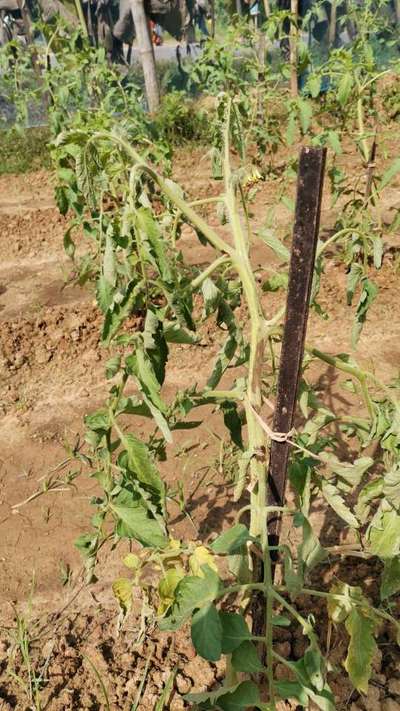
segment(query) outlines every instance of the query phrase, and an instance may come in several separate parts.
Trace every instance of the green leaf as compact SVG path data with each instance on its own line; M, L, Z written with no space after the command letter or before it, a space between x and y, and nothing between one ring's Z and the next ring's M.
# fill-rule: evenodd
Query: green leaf
M298 682L282 680L277 680L274 684L276 691L280 698L284 700L295 699L299 701L302 706L307 707L308 703L308 698L303 686Z
M342 153L342 149L340 139L338 132L331 130L330 130L327 137L330 145L332 149L336 155L340 155Z
M254 645L251 641L247 640L243 642L233 651L231 661L235 671L249 673L257 673L263 671L264 668L260 660L256 649Z
M274 626L285 627L289 627L291 624L291 620L288 618L284 616L280 615L273 615L272 619L272 623Z
M96 412L89 415L85 416L84 421L86 426L90 429L95 431L104 430L108 430L110 427L110 419L108 410L102 409Z
M383 511L382 506L373 519L367 533L370 552L382 559L392 558L398 555L400 551L400 515L394 509Z
M126 364L128 371L135 375L138 380L142 390L156 407L159 410L164 413L168 410L160 395L160 384L157 379L152 363L148 355L141 348L137 348L135 353L126 358Z
M320 652L317 648L310 647L305 653L303 659L305 668L312 686L318 691L322 691L324 687L324 679L322 671L323 663L322 657Z
M219 612L223 632L222 641L222 652L225 654L230 654L241 645L242 642L251 639L251 633L243 616L238 613Z
M98 279L96 283L96 296L99 307L105 315L111 305L113 300L114 290L113 286L107 281L102 274Z
M214 601L218 595L220 588L220 581L218 575L209 566L205 565L202 568L205 577L191 576L185 576L178 584L175 591L175 600L169 615L164 618L160 624L160 628L164 630L177 630L190 617L194 610L198 609Z
M233 692L222 695L218 699L218 706L224 711L241 711L257 704L260 700L259 690L255 683L251 681L243 681Z
M121 360L120 356L116 355L109 359L106 363L106 378L109 379L113 378L118 372L120 368Z
M63 241L64 249L67 255L72 259L73 259L75 252L76 247L71 237L71 233L72 229L68 229L64 235Z
M345 623L346 629L350 637L350 642L346 659L344 665L354 686L359 692L368 693L368 684L371 673L372 660L377 648L374 637L375 625L375 621L368 616L360 608L352 610Z
M380 589L380 595L382 601L396 594L400 591L400 556L393 557L395 558L385 560Z
M116 280L116 274L114 252L114 247L112 237L112 225L107 229L106 237L106 241L103 262L103 275L106 282L112 286L115 286Z
M400 158L397 158L392 164L386 171L383 175L379 187L379 191L385 188L393 179L400 171Z
M302 99L298 99L298 103L299 117L302 134L306 134L310 126L313 114L311 102L306 101Z
M288 276L289 278L288 272L280 272L273 275L263 283L262 288L264 292L275 292L281 289L286 289L288 285Z
M222 626L218 612L214 604L209 604L199 609L192 618L191 633L192 642L198 654L205 659L209 661L219 661L222 651Z
M346 105L349 99L353 86L353 76L349 73L345 73L341 78L338 86L336 95L339 103L342 108Z
M290 253L288 249L271 230L267 229L259 230L258 234L267 246L270 247L282 263L283 262L288 263L290 259Z
M207 382L207 388L214 389L218 384L233 358L235 354L238 345L236 337L230 334L223 345L223 346L219 353L214 365L213 370Z
M247 528L244 524L237 524L226 531L219 536L217 538L210 546L214 553L220 555L238 553L246 543L252 539Z
M143 545L147 547L164 548L168 541L164 530L159 521L150 516L149 512L143 505L140 496L131 492L127 489L123 488L116 498L109 503L109 507L117 519L116 533L122 538L135 539Z
M327 553L320 544L318 539L314 533L311 525L307 519L301 514L296 514L296 525L302 525L303 529L303 542L298 548L298 557L307 571L309 571L321 562L327 557Z
M220 406L223 413L224 424L230 433L232 442L240 449L243 450L242 429L242 423L238 411L236 402L230 401L224 401Z
M320 76L316 74L313 74L309 76L307 83L307 87L311 95L314 99L318 97L320 93L321 89L321 76Z
M225 687L221 687L215 691L189 694L184 696L184 700L198 708L210 710L217 708L223 711L240 711L254 705L259 705L260 701L258 688L252 681L246 681L229 688Z

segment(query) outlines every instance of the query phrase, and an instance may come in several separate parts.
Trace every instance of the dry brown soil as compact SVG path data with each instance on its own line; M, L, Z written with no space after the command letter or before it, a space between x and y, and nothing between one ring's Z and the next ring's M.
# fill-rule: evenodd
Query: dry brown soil
M66 445L74 444L83 432L83 415L97 408L108 391L102 367L109 354L99 345L100 319L90 287L68 286L71 267L61 245L66 222L54 205L52 175L42 172L0 179L0 711L31 709L28 686L22 686L10 673L15 672L27 685L27 668L16 646L16 619L23 620L31 640L31 669L42 675L41 710L107 709L98 674L107 690L111 710L134 710L140 684L143 688L137 709L152 709L173 669L177 668L174 692L166 707L176 711L185 707L181 695L193 688L203 690L223 676L222 666L197 660L185 630L173 637L149 629L141 636L137 617L141 601L117 637L117 609L110 591L112 581L121 573L123 549L105 555L99 570L99 582L90 588L82 586L81 562L72 541L87 529L95 483L81 475L68 488L63 482L68 471L80 468L67 460ZM234 514L225 490L228 483L216 462L222 428L211 412L205 411L200 429L180 436L169 449L163 472L169 481L183 480L188 496L207 465L209 473L190 505L191 523L176 510L172 526L174 535L201 539L230 522ZM361 338L357 357L386 381L397 375L400 358L400 317L398 309L398 272L395 254L389 256L377 279L381 291ZM383 630L369 694L362 698L354 692L341 669L345 640L333 630L330 635L330 659L336 669L331 678L340 709L391 711L400 710L400 658L389 630ZM352 313L345 303L345 269L340 261L332 257L326 270L320 302L329 312L328 322L312 313L308 339L330 353L348 352ZM219 346L219 334L210 329L197 351L178 346L172 353L167 384L170 391L203 379ZM176 161L175 176L195 198L218 193L222 187L209 179L209 165L195 153L181 154ZM340 379L328 368L313 372L322 398L334 409L344 412L362 407L340 387ZM366 583L373 597L376 591L374 566L354 561L335 570L352 584ZM303 655L305 644L301 630L294 627L278 633L279 654L296 659ZM314 518L326 539L337 543L347 536L342 524L317 506ZM274 191L262 182L251 212L254 226L260 226L274 201ZM193 263L207 262L209 254L188 231L182 238L184 252ZM309 600L301 602L303 609L316 615L323 648L328 636L321 606ZM283 236L290 225L291 215L282 205L274 216L275 224ZM322 217L322 236L332 226L333 216L326 199ZM50 479L60 481L56 489L24 503ZM265 266L271 255L257 246L253 250L253 264ZM386 208L400 207L399 185L388 191ZM274 314L280 295L265 296L266 313ZM282 710L296 707L282 703Z

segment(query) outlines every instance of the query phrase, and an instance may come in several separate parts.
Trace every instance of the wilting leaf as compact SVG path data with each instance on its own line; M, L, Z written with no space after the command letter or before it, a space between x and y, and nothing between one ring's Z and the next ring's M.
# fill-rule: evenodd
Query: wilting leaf
M385 600L400 591L400 557L396 556L395 558L385 560L384 568L381 581L380 594L381 600Z
M394 464L390 470L384 474L383 494L386 498L396 510L400 510L400 466L395 464Z
M368 310L376 298L378 291L378 287L368 279L364 278L362 281L362 290L356 310L355 319L352 330L352 345L354 349L358 342L362 329L367 317Z
M178 565L178 567L167 570L164 576L160 581L158 589L160 600L159 606L157 611L158 615L163 615L170 608L174 601L175 590L180 581L185 577L185 573L182 567Z
M157 492L162 496L164 492L164 484L161 479L160 475L156 466L145 443L137 438L131 433L121 433L121 442L126 451L127 459L127 463L130 470L135 473L138 480L147 487L149 487ZM123 465L124 462L119 459Z
M363 602L367 603L363 596L361 588L357 586L351 586L343 582L339 581L333 584L330 590L332 597L328 599L327 604L328 614L331 620L336 624L343 622L358 605ZM341 596L338 598L333 597L333 595Z
M268 229L264 229L259 231L259 236L264 242L268 246L272 249L281 262L289 263L290 257L290 253L288 249L272 231Z
M366 694L368 691L368 684L371 673L371 666L373 657L377 648L374 636L375 626L375 621L358 608L352 610L345 623L346 629L350 637L350 642L347 657L345 661L345 667L354 686L359 691Z
M122 612L125 617L128 614L131 608L132 604L132 583L129 579L125 578L119 578L113 582L112 587L113 592L118 602Z
M296 514L295 521L297 526L300 525L303 527L303 542L298 548L298 557L307 570L309 571L321 562L327 557L327 553L320 544L318 539L314 533L310 523L302 514Z
M206 565L217 572L217 567L213 556L206 547L202 546L197 546L193 553L189 559L189 565L191 572L194 576L204 577L203 565L204 567Z
M355 516L345 504L344 500L335 486L328 482L323 480L321 483L321 492L327 502L336 513L350 526L354 528L358 528L359 524Z
M132 553L128 553L124 558L123 561L124 565L130 569L131 570L137 570L140 565L140 560L138 556Z
M391 558L395 557L400 551L400 515L391 507L388 511L389 504L384 500L380 508L374 517L368 530L367 535L369 542L370 552L374 555L376 555L382 559Z

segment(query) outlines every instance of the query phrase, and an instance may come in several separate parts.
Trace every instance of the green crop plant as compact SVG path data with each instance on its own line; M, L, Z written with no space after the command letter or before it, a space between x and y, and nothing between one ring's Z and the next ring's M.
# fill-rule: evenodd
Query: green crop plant
M284 576L279 585L273 578L267 527L268 512L266 478L270 441L285 436L272 431L262 410L274 388L274 371L267 353L275 353L281 337L282 307L267 320L262 303L262 291L250 262L251 230L239 171L232 170L230 151L232 108L228 100L224 131L224 192L220 197L189 201L181 187L160 173L137 151L123 132L77 130L60 134L54 150L70 156L70 171L78 176L89 224L106 204L110 205L107 229L96 229L97 299L104 316L102 343L115 350L105 371L112 382L106 406L86 417L87 463L102 492L94 500L93 530L76 541L85 558L88 578L93 579L102 547L125 539L137 544L124 560L128 573L114 582L113 590L121 608L121 623L132 608L132 589L141 588L146 617L151 603L161 629L174 631L190 620L192 640L198 654L213 662L226 655L226 681L220 688L187 696L187 702L201 709L275 709L278 699L295 698L303 708L312 703L323 710L336 708L328 680L329 665L321 649L314 618L302 615L296 603L300 594L325 599L332 624L345 626L350 641L344 665L356 690L366 692L376 645L375 637L383 621L400 629L390 610L390 597L400 589L398 476L400 407L397 384L384 384L348 356L327 354L307 343L300 403L304 419L287 438L292 448L290 476L297 500L279 510L291 519L301 538L297 546L278 545ZM161 477L156 461L163 459L176 430L195 427L199 422L189 417L198 406L208 404L220 412L238 455L233 497L238 506L235 524L208 542L174 540L168 532L171 497L177 496ZM214 317L225 337L205 386L193 385L165 401L162 386L168 374L169 353L175 342L197 347L202 322ZM334 556L379 557L382 561L381 603L373 607L362 589L337 579L328 590L310 586L310 572ZM306 372L315 358L342 373L366 404L360 416L338 416L318 400ZM354 534L354 543L324 548L310 522L312 503L320 495ZM215 257L202 271L186 264L178 245L183 224L192 225L201 241L215 248ZM274 628L293 623L298 624L309 642L304 656L296 662L284 658L274 649ZM360 443L354 462L340 461L331 423ZM204 204L223 211L230 229L230 239L223 237L199 213ZM252 598L262 594L266 635L253 634L248 615ZM134 416L152 419L155 430L144 440L135 433ZM363 452L372 442L379 443L383 455L374 460ZM278 661L288 670L287 680L274 678L274 668ZM274 235L266 242L282 255L286 249ZM263 560L264 578L259 581L254 572L256 559ZM133 313L140 314L140 329L132 330L130 319ZM203 303L203 315L196 308L199 295ZM218 562L228 557L228 568Z

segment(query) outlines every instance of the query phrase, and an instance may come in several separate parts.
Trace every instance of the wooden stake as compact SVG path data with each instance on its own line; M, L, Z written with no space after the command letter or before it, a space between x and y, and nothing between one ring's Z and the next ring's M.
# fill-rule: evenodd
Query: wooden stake
M160 105L160 95L156 69L154 50L153 44L151 38L149 24L145 12L143 0L131 0L131 9L141 60L144 76L147 100L150 113L155 113L158 109Z
M299 165L295 219L292 246L285 323L283 335L277 391L277 398L272 430L286 433L290 431L293 425L299 380L303 358L316 249L318 239L326 149L306 147L301 150ZM286 442L272 441L271 446L268 478L269 488L269 506L284 506L290 444ZM269 541L271 546L278 545L281 519L279 515L272 515L268 522Z
M289 40L290 44L290 67L291 71L290 84L292 97L298 97L298 76L297 72L298 56L298 50L297 46L298 40L298 30L297 26L298 18L298 0L291 0L290 36Z

